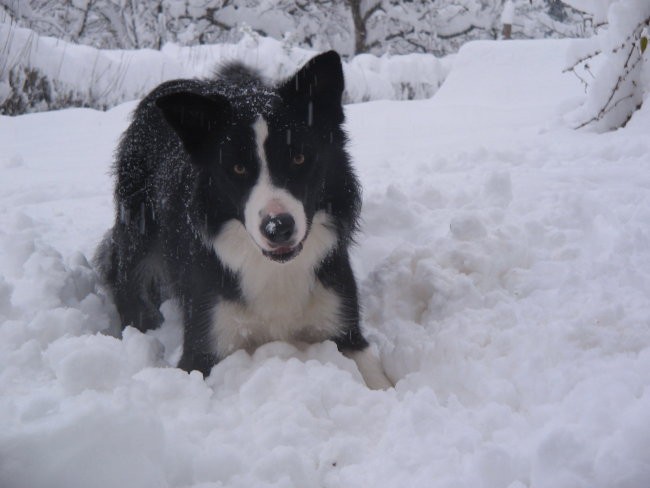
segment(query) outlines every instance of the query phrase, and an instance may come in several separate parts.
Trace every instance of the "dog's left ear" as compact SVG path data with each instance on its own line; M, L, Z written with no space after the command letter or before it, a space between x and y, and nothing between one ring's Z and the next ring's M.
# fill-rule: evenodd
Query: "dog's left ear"
M298 112L296 116L304 118L308 125L337 125L343 122L344 118L342 106L342 95L344 88L344 76L340 57L336 51L328 51L313 58L309 61L293 76L280 85L279 92L284 101Z

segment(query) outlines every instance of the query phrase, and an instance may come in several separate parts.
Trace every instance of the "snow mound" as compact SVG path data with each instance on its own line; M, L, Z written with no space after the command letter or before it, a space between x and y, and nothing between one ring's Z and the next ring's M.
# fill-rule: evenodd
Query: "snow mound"
M146 334L127 328L121 340L114 338L115 312L86 259L113 219L109 166L118 134L126 127L133 102L106 112L77 109L0 119L0 308L0 484L3 488L150 487L306 487L371 486L523 488L647 488L650 477L650 273L650 174L648 167L647 108L642 108L625 129L606 134L576 132L562 124L558 113L581 94L579 83L558 73L569 43L543 42L476 43L463 48L447 81L432 100L409 102L378 101L346 107L351 151L364 188L363 231L352 258L360 284L366 331L397 388L389 391L369 391L354 365L327 342L301 349L282 343L267 344L251 355L239 350L215 367L208 379L172 368L180 347L179 316L172 302L164 304L162 329ZM513 83L511 100L503 86Z
M453 69L441 88L442 93L431 100L435 108L452 112L451 117L464 119L468 130L472 130L473 126L483 127L487 124L498 124L502 118L505 124L512 124L512 118L516 112L517 123L526 126L534 125L543 127L550 124L560 124L567 107L583 97L583 90L573 74L563 73L564 61L558 53L565 53L571 42L564 40L546 40L541 42L529 41L509 41L503 42L481 41L467 43L460 49L453 62Z
M499 107L504 109L519 108L540 108L546 106L555 107L559 101L573 93L578 85L572 75L562 73L564 66L564 59L557 54L567 50L568 42L564 40L547 40L542 42L518 41L495 42L489 41L478 41L465 44L458 53L453 62L453 69L439 96L435 100L449 104L466 105L476 107Z

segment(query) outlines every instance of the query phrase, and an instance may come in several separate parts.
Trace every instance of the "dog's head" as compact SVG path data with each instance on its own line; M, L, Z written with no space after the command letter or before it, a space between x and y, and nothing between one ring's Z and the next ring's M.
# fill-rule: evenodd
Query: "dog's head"
M342 154L345 137L341 127L344 118L341 100L344 84L341 62L337 53L331 51L315 57L290 78L272 89L254 80L222 83L218 89L208 93L178 92L159 97L156 102L167 122L179 136L194 165L209 185L208 198L222 215L227 214L240 222L265 256L277 262L286 262L298 255L309 233L312 220L322 201L328 171L345 171L345 168L327 168Z

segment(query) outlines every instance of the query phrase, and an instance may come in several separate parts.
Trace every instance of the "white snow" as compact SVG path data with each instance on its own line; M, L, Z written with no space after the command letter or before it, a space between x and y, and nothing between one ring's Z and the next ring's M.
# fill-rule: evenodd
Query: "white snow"
M572 7L593 16L593 22L596 24L602 24L607 22L607 12L610 5L617 0L563 0L563 2Z
M500 20L502 24L513 24L515 16L515 8L514 4L512 0L506 0L503 6L503 9L501 15Z
M572 113L567 115L567 119L576 127L588 126L596 130L605 131L620 127L626 123L650 92L650 51L643 51L639 41L647 30L647 24L650 17L650 3L646 0L620 0L612 3L608 11L608 24L594 37L576 42L568 54L568 69L572 69L575 75L581 78L588 94L585 102Z
M3 61L0 67L0 105L12 95L8 82L12 71L23 75L22 70L34 70L49 81L48 106L44 100L37 108L43 110L69 99L94 107L111 107L123 102L142 97L161 82L182 77L211 77L220 66L233 60L238 60L256 68L265 77L276 81L289 76L318 52L295 47L289 47L272 38L246 36L236 44L219 44L184 47L171 43L165 44L161 50L102 50L36 34L31 30L0 22L0 43ZM429 54L387 55L380 57L364 53L344 63L346 82L345 102L358 102L380 99L403 99L426 98L431 97L442 83L448 71L452 55L441 59Z
M169 366L179 357L179 315L171 302L164 305L164 328L145 335L128 328L122 340L99 332L115 329L115 313L86 261L112 220L111 154L135 103L124 104L104 113L82 108L0 119L0 484L3 488L150 487L324 487L647 488L650 481L650 176L649 106L636 113L625 129L603 134L571 130L562 116L583 101L583 90L573 75L560 74L570 42L558 41L473 42L462 48L445 83L432 99L412 102L381 101L347 106L351 150L364 187L363 231L353 257L360 284L367 333L397 388L387 391L368 391L353 363L328 342L300 350L283 343L266 344L251 356L240 350L215 367L207 381Z

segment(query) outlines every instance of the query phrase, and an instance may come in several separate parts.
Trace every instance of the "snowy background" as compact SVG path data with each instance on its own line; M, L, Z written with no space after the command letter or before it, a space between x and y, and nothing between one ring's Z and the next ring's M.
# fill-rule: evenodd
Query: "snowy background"
M287 76L316 51L336 49L346 57L347 103L381 99L410 99L431 97L446 74L445 56L454 54L464 42L479 39L498 39L501 31L502 0L152 0L0 0L0 107L0 113L14 115L27 112L76 106L104 109L144 95L162 81L181 76L207 76L220 63L233 59L244 60L259 65L265 74L274 79ZM578 5L579 9L558 0L518 0L514 6L512 38L588 37L603 20L600 11ZM273 58L274 63L266 63L259 53Z
M457 54L441 59L430 53L408 67L386 69L386 62L408 63L412 57L359 55L345 65L350 94L365 85L376 101L346 105L350 150L364 188L363 229L352 259L360 285L366 331L396 387L388 391L369 391L352 362L338 353L333 343L318 344L302 351L281 342L263 346L252 356L240 351L218 364L207 379L171 367L179 357L181 338L178 312L171 301L162 306L166 321L161 329L144 335L129 327L121 340L107 334L117 329L116 313L88 262L113 217L111 166L113 151L137 101L117 104L104 112L83 107L0 118L0 488L320 487L648 488L650 481L650 121L648 51L640 49L650 5L645 0L593 1L592 18L609 25L585 40L483 41L466 43ZM303 45L286 50L281 41L250 35L218 47L168 45L161 50L110 51L45 38L12 23L0 25L0 35L12 28L14 40L29 36L47 51L54 45L68 50L62 75L86 90L103 82L87 75L88 59L131 59L138 67L123 89L148 89L146 73L168 66L173 76L208 73L218 56L242 56L272 78L312 55ZM395 79L418 76L422 65L432 91L410 101L388 100ZM378 73L378 78L362 86L358 67ZM45 66L51 58L36 49L28 62ZM579 130L574 129L604 109L603 115ZM14 52L6 42L1 53Z

